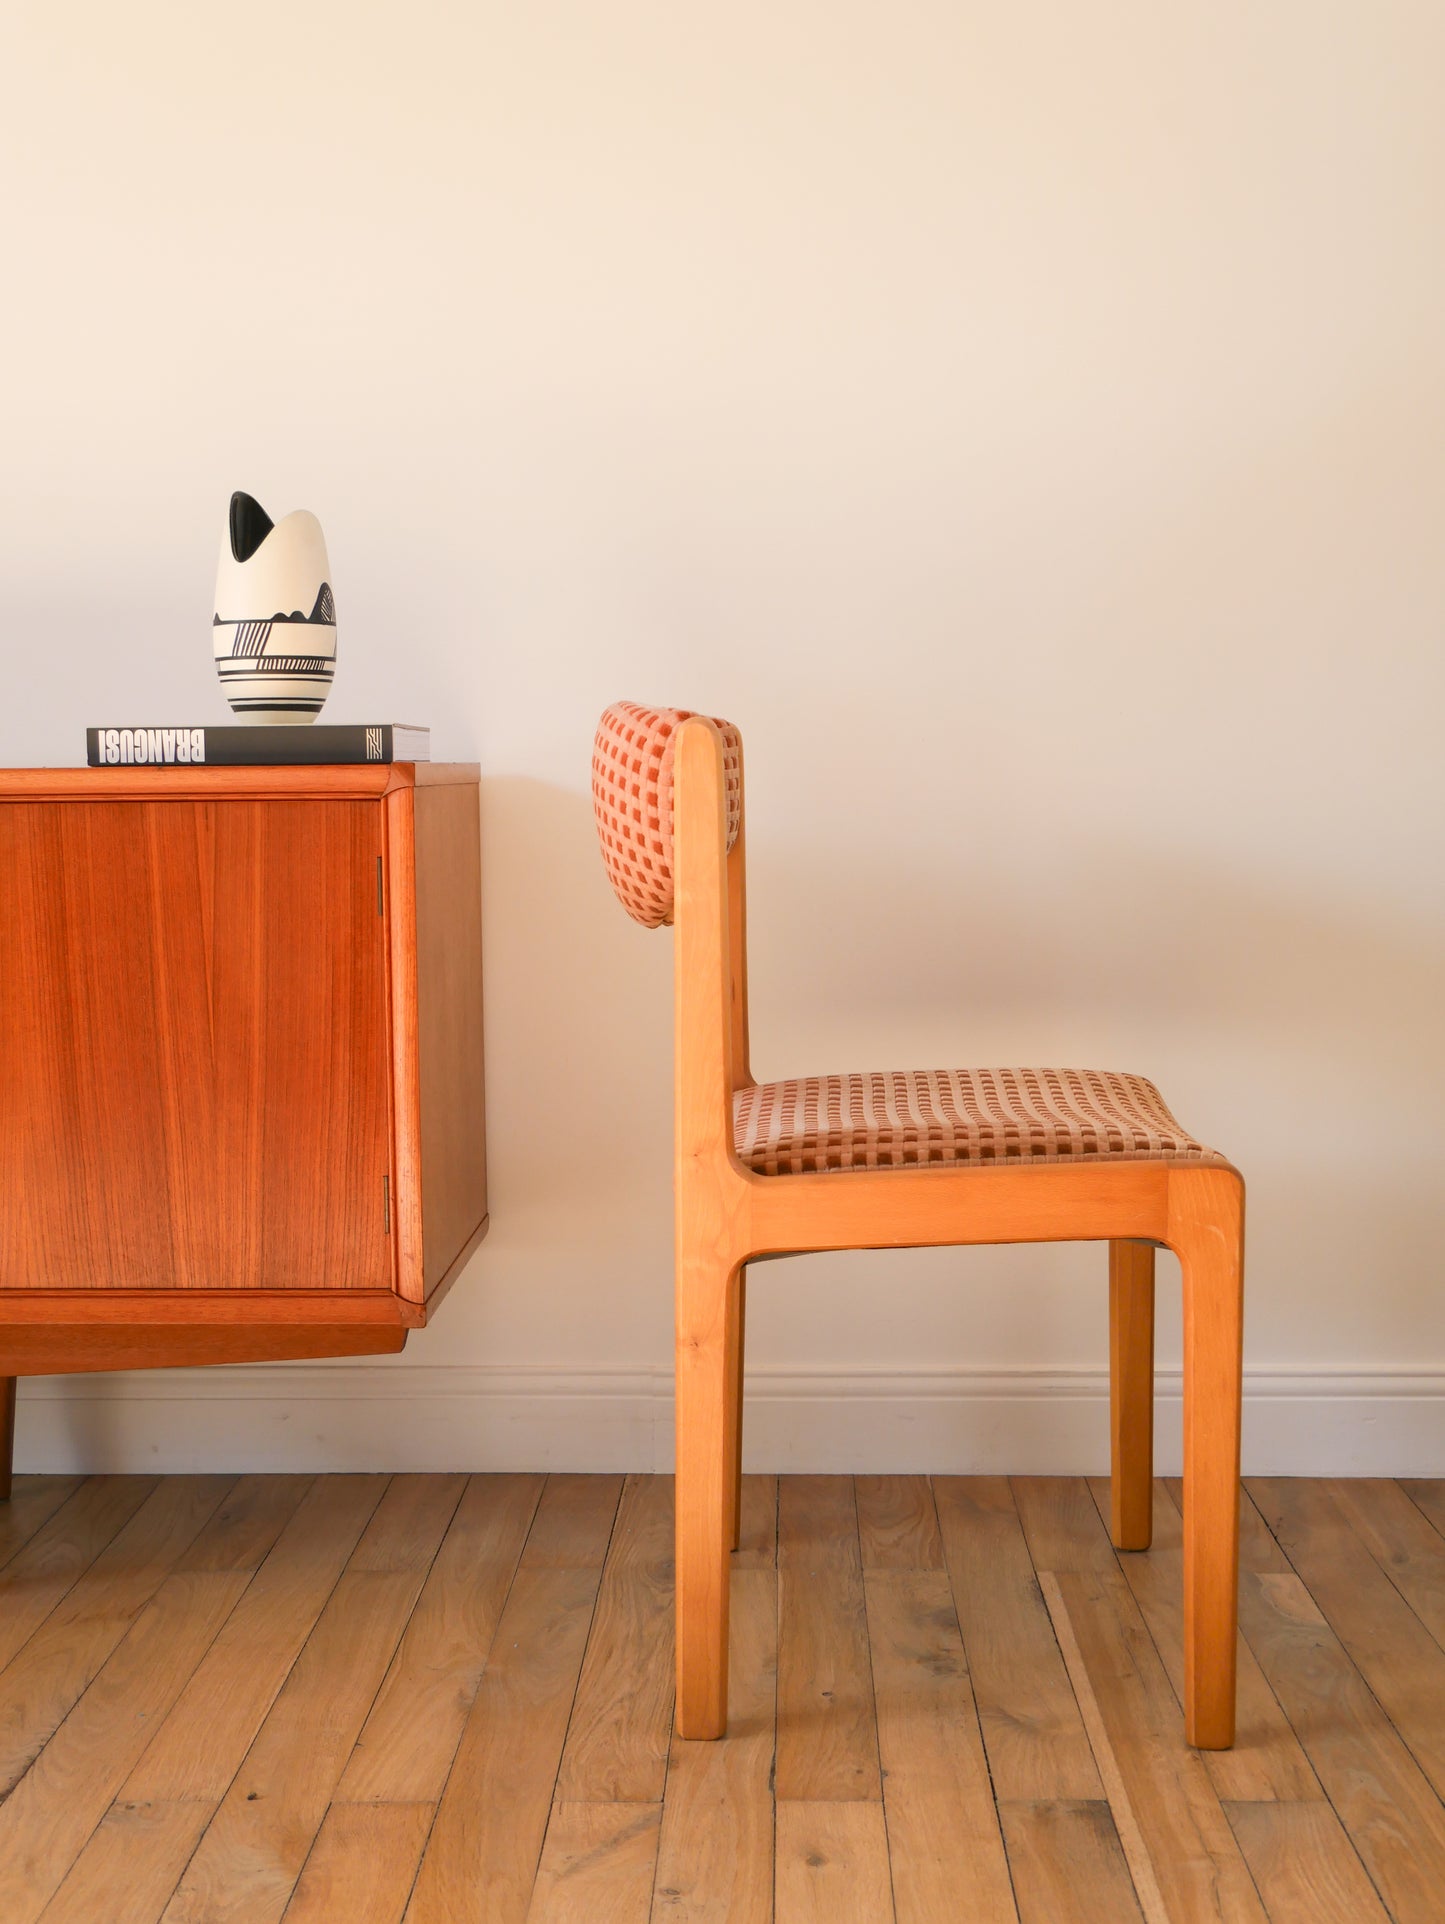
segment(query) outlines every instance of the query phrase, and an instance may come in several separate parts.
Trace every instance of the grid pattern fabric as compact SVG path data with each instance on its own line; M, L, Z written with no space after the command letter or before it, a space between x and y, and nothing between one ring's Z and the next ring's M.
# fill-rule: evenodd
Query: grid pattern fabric
M592 765L592 796L602 855L615 892L630 915L652 929L673 920L673 771L676 731L695 711L647 708L630 702L617 702L605 709L596 732ZM727 846L730 851L737 838L741 816L741 736L733 724L713 718L722 734L727 805Z
M986 1166L1124 1160L1220 1162L1224 1159L1187 1134L1172 1116L1154 1084L1139 1076L1094 1071L1008 1068L838 1075L760 1084L737 1091L733 1100L736 1155L746 1167L765 1175L961 1164Z

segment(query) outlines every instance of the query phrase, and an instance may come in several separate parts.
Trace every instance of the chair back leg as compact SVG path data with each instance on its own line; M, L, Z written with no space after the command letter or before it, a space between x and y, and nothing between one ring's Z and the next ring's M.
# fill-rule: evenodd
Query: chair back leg
M734 1415L733 1442L733 1469L730 1522L728 1537L730 1548L735 1551L741 1546L741 1493L746 1324L746 1267L739 1270L737 1285L737 1333L732 1355Z
M1183 1279L1184 1357L1184 1592L1185 1735L1196 1748L1225 1749L1234 1742L1238 1603L1239 1493L1243 1299L1243 1186L1234 1170L1204 1168L1170 1173L1170 1242L1180 1257Z
M1152 1481L1153 1475L1155 1250L1150 1243L1117 1239L1109 1244L1110 1312L1111 1538L1117 1550L1147 1551L1152 1539Z

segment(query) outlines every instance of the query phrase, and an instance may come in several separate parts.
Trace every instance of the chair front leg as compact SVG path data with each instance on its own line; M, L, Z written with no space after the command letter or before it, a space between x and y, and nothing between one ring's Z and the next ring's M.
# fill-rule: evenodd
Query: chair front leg
M1226 1749L1234 1742L1238 1600L1239 1495L1243 1301L1243 1184L1233 1170L1209 1168L1170 1173L1170 1240L1179 1255L1183 1274L1184 1358L1184 1590L1185 1730L1187 1742L1201 1749Z
M726 1729L730 1567L737 1454L737 1391L742 1269L705 1252L680 1254L677 1283L676 1372L676 1589L677 1729L687 1739L722 1737Z
M1152 1540L1152 1479L1153 1475L1155 1254L1152 1244L1118 1239L1109 1244L1110 1322L1111 1538L1116 1549L1146 1551Z

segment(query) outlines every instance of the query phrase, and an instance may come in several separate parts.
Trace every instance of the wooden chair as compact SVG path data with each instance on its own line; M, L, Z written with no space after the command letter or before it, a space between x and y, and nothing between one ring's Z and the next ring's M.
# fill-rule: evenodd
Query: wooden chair
M1173 1248L1182 1263L1184 1322L1184 1627L1186 1740L1203 1749L1227 1748L1234 1742L1242 1325L1243 1179L1224 1159L1185 1134L1143 1078L1070 1071L988 1071L831 1078L758 1085L749 1070L742 753L736 728L697 715L620 703L604 712L595 743L592 789L605 862L624 907L645 925L675 924L676 1464L677 1724L685 1738L716 1738L726 1731L730 1548L737 1547L746 1264L755 1258L807 1251L1072 1240L1109 1242L1112 1540L1120 1550L1146 1550L1151 1534L1155 1247Z

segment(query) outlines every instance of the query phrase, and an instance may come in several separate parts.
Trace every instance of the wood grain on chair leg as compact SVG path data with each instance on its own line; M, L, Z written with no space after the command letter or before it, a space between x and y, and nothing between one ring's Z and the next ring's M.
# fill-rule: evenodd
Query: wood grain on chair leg
M719 1738L726 1729L729 1579L736 1495L742 1256L746 1250L738 1219L746 1191L732 1158L733 1022L729 991L730 953L724 764L721 737L711 722L692 717L677 730L674 763L676 810L674 857L676 1309L676 1505L677 1731L685 1738Z
M1184 1356L1184 1635L1186 1740L1200 1749L1225 1749L1234 1741L1238 1590L1238 1537L1243 1297L1243 1184L1236 1172L1225 1167L1170 1171L1169 1241L1179 1256L1183 1274Z
M736 1551L740 1545L743 1414L745 1363L746 1290L746 1267L739 1269L737 1287L736 1339L732 1347L732 1393L734 1405L733 1428L733 1472L729 1498L730 1504L728 1538L730 1549Z
M0 1377L0 1501L9 1501L12 1489L13 1449L16 1400L16 1377Z
M680 1259L677 1288L676 1395L676 1506L677 1730L683 1738L719 1738L726 1730L730 1559L734 1481L736 1472L736 1384L741 1268L699 1255Z
M1151 1543L1154 1397L1154 1248L1148 1243L1117 1239L1109 1244L1110 1318L1111 1536L1116 1549L1146 1551Z

